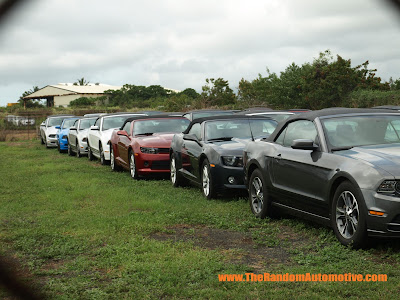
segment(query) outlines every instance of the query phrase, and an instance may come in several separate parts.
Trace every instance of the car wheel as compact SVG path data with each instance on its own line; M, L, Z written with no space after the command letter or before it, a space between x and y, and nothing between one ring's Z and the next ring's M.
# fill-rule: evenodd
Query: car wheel
M177 167L175 154L174 153L171 155L170 166L170 178L173 186L175 187L184 186L184 179L180 173L178 171Z
M108 162L107 161L105 158L104 151L102 146L100 143L99 147L100 157L100 161L101 165L107 165Z
M60 147L59 143L57 143L57 148L59 153L63 152L62 151Z
M43 141L43 137L41 137L41 143L42 145L45 144L44 139Z
M129 162L130 174L133 179L138 179L138 176L135 161L134 153L132 150L130 153Z
M88 144L88 159L91 161L93 161L95 158L93 154L90 146Z
M78 158L82 157L82 155L80 151L80 148L78 140L76 140L76 157Z
M67 151L69 156L73 156L73 153L70 145L68 142L68 147Z
M345 181L339 185L334 195L331 208L331 221L334 232L338 240L344 245L351 245L355 248L359 248L365 245L367 241L366 211L363 197L361 193L352 183Z
M213 185L213 182L210 169L209 162L206 158L203 162L202 167L201 177L202 189L203 195L208 199L214 198L215 196L215 189Z
M120 171L121 169L120 167L116 162L113 149L112 145L110 145L110 164L112 171Z
M270 203L266 186L260 170L256 168L251 175L249 182L249 201L252 213L258 218L264 218L270 215Z

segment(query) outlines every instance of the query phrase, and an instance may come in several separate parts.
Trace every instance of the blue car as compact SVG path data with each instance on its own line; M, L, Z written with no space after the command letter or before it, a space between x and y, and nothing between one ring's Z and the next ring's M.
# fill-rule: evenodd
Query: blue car
M58 130L56 137L57 139L57 147L59 152L67 151L68 149L68 138L69 128L72 127L76 120L80 119L76 117L73 118L68 118L64 119L61 125L56 127Z

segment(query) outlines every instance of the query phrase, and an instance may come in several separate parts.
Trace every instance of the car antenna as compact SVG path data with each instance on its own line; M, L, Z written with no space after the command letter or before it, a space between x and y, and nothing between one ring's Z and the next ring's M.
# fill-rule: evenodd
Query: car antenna
M252 131L250 120L248 117L247 119L249 123L249 126L251 134L252 141L254 141L254 137Z

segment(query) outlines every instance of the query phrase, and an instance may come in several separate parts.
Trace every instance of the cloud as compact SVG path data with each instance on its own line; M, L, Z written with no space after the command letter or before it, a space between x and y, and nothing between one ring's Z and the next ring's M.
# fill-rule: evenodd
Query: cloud
M369 60L371 68L378 68L378 75L387 81L389 77L400 78L400 63L398 53L400 46L400 27L399 16L392 9L375 0L334 1L258 0L185 1L181 0L147 1L137 1L119 0L112 2L89 0L85 1L37 0L23 5L1 25L0 38L0 106L17 100L22 93L36 85L40 87L61 82L72 82L83 76L89 81L118 85L128 84L146 85L157 84L175 89L195 88L199 91L207 78L223 78L229 80L231 87L236 87L241 78L252 80L260 73L265 75L267 67L278 74L293 62L299 65L311 61L322 51L329 49L347 59L351 59L354 66Z

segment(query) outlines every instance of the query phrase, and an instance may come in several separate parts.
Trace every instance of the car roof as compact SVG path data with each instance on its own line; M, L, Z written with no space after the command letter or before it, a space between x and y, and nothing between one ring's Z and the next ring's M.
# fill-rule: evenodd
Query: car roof
M268 139L270 141L274 140L276 136L280 133L282 129L287 123L292 122L298 120L306 120L313 121L317 118L323 118L325 117L346 115L355 114L355 115L360 114L396 114L396 112L384 111L381 109L359 108L348 108L339 107L335 108L328 108L314 111L306 112L299 114L295 114L279 124L275 130Z
M121 129L128 123L137 120L143 120L162 119L177 119L188 120L188 119L181 116L177 116L164 114L158 114L160 115L143 116L139 116L126 119L124 123L120 128Z
M371 108L376 109L383 109L396 110L400 110L400 106L390 105L384 105L382 106L376 106Z
M213 121L224 120L228 120L247 119L254 119L269 120L273 121L277 123L276 121L270 118L263 116L253 116L243 115L239 115L233 114L235 115L219 115L194 119L189 125L188 128L182 133L188 133L192 126L197 123L203 123L203 122L212 120Z
M229 110L217 109L201 109L197 110L193 110L182 113L185 114L190 113L203 112L233 112L233 110Z

